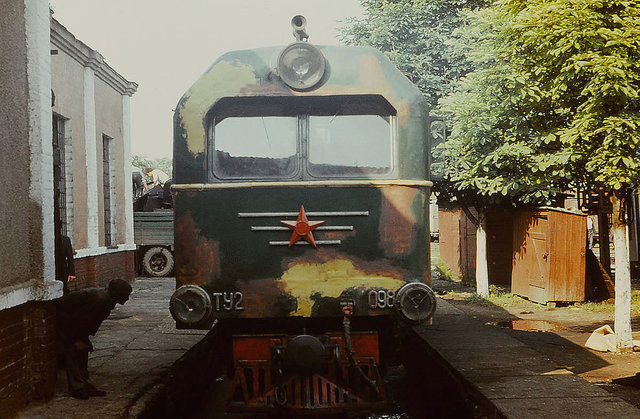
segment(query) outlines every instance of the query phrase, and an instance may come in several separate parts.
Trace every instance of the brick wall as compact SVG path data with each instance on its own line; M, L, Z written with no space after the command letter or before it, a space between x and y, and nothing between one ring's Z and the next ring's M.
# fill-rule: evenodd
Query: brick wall
M55 390L56 370L56 355L54 322L55 310L52 302L30 302L13 308L0 311L0 417L7 417L25 406L32 400L44 399L51 396Z
M56 371L55 308L52 302L30 302L8 309L0 311L0 418L9 417L33 400L39 400L51 397L55 391ZM122 278L130 282L134 281L134 251L127 251L79 259L75 261L78 280L69 285L70 291L90 287L104 287L111 279Z
M102 255L87 257L75 260L76 275L76 279L73 283L69 284L69 291L92 287L103 287L107 285L110 280L118 278L124 279L132 283L134 279L134 251L127 251L125 252L110 253Z

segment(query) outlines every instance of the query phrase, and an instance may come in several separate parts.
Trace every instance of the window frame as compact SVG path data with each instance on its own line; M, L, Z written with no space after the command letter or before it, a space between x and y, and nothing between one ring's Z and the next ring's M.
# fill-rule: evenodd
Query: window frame
M291 175L267 176L234 176L224 177L215 171L216 166L215 161L215 155L216 151L215 142L215 131L216 121L214 117L209 124L208 135L208 140L210 156L207 159L209 166L209 175L223 182L240 181L266 181L283 180L300 179L300 174L303 170L302 165L303 158L302 157L300 140L301 134L301 128L300 119L298 115L285 116L296 118L295 158L296 162L296 167ZM234 116L232 117L240 118L244 116Z
M215 155L216 151L215 142L215 129L217 117L215 106L210 110L205 120L205 143L207 171L207 182L212 183L255 182L289 181L296 180L341 180L391 179L397 177L398 165L398 151L397 112L384 97L377 95L362 95L358 96L329 97L275 98L283 100L280 105L292 110L300 110L296 112L283 112L281 116L295 117L297 121L296 151L297 159L297 168L291 176L258 177L254 176L224 177L216 172ZM313 113L316 99L328 103L332 100L336 100L335 109L340 109L341 115L368 115L385 117L389 119L390 168L383 174L313 175L309 169L309 116L322 116L319 112ZM220 105L220 113L224 115L222 120L228 117L274 116L280 115L261 115L248 113L241 115L226 109L227 101ZM274 98L228 98L234 108L243 109L241 105L232 101L246 99L255 100L259 107L259 100L269 101ZM348 102L352 106L364 108L361 112L353 111L345 113L343 108ZM367 106L378 109L378 112L367 111ZM301 106L297 106L295 100L304 100ZM377 102L372 106L371 101ZM344 103L339 101L343 97Z
M311 144L310 133L310 125L309 116L318 116L306 114L305 116L305 136L302 140L306 147L306 151L303 157L305 175L312 179L387 179L391 174L395 172L396 164L396 115L387 115L389 128L388 134L389 136L389 167L384 173L376 174L364 174L360 175L354 174L316 175L310 169L310 148ZM366 114L352 114L355 116L378 116L382 117L382 115Z

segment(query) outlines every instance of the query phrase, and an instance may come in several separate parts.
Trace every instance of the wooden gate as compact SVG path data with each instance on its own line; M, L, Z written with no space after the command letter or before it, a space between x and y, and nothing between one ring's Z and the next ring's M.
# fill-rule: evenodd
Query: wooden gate
M567 301L584 301L585 295L586 215L561 209L542 208L541 209L520 211L515 218L514 229L512 283L512 292L540 303Z

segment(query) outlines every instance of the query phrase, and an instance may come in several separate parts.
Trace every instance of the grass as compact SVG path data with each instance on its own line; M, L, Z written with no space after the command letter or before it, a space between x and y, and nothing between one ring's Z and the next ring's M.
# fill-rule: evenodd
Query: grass
M508 307L529 303L520 297L509 292L494 285L490 285L489 288L489 297L483 297L474 292L464 300L468 302L483 305L492 305L504 307Z
M465 301L471 303L482 305L488 305L492 304L489 300L488 298L483 297L478 294L474 292L469 296L465 298Z
M467 271L463 270L462 269L461 281L462 285L472 288L476 286L475 278L470 275Z
M489 297L483 297L475 292L465 298L464 301L475 304L482 305L492 305L502 307L511 307L520 305L527 306L531 309L543 309L545 306L534 303L522 298L496 286L492 285L489 288ZM612 313L616 310L613 300L601 302L593 302L575 303L573 307L583 310L596 313ZM632 290L631 315L636 316L640 315L640 290Z
M455 278L453 273L449 267L449 266L441 262L439 262L435 265L433 274L435 279L445 280L452 282L460 282L463 286L468 287L475 287L475 279L470 277L465 271L463 271L460 278Z
M586 311L594 312L599 313L613 313L615 310L615 305L613 301L607 301L601 302L588 302L576 304L576 307L580 308ZM631 298L631 315L640 315L640 290L633 290Z
M447 265L441 262L439 262L435 265L434 272L434 277L437 279L449 281L454 281L453 273Z

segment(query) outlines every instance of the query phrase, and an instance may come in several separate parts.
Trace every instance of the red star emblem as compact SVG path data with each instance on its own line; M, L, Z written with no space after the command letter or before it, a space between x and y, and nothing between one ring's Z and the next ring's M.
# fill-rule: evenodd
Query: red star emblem
M281 220L280 222L293 230L289 246L290 247L298 241L302 239L316 247L316 244L312 232L317 227L326 221L310 221L308 220L303 206L301 205L300 211L296 221L285 221Z

